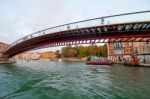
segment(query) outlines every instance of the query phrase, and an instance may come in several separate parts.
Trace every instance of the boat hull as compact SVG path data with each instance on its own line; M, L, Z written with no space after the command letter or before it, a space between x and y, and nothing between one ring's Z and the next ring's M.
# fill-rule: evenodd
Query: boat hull
M111 62L98 62L94 61L90 61L85 63L88 65L92 65L90 64L95 65L113 65L113 63Z

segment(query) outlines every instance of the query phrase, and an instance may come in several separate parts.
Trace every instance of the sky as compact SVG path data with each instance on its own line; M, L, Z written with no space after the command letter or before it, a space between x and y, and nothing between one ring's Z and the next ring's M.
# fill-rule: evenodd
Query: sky
M150 0L0 0L0 42L2 42L10 44L19 39L22 37L35 32L38 31L55 26L64 24L77 21L104 16L110 15L117 14L132 12L139 11L150 10Z

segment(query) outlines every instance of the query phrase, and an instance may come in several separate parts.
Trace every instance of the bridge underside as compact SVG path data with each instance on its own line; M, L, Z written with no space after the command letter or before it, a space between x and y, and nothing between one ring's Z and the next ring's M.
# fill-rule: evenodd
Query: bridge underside
M133 23L128 23L118 24L114 24L99 26L83 28L71 30L64 31L60 31L56 33L53 33L44 35L30 39L24 41L13 46L3 53L5 55L8 57L11 57L18 54L29 50L47 47L61 46L68 45L84 44L97 43L104 43L123 42L150 42L150 22L137 22Z

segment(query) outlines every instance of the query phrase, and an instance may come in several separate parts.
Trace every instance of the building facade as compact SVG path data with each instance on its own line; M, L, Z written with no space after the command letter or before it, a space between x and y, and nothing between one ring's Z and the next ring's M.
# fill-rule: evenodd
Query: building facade
M28 52L22 53L18 55L15 56L15 59L20 60L33 60L46 59L52 59L56 57L55 52L49 51L45 52L39 52L41 53L37 52Z
M0 42L0 53L2 53L9 45L5 43Z
M116 62L122 62L124 60L129 60L130 61L131 60L131 56L133 53L133 44L134 43L130 42L121 43L123 42L118 42L116 43L108 43L108 57L111 61Z
M150 42L138 42L140 43L134 44L135 53L137 54L137 55L139 59L139 62L148 63L150 63Z
M5 43L0 42L0 58L2 54L2 53L9 45Z
M125 60L130 61L132 60L132 56L135 55L137 55L139 60L139 62L144 62L145 60L147 64L148 63L150 62L150 43L148 42L117 42L115 43L108 43L108 57L111 61L116 62L124 62Z
M41 57L42 53L34 52L24 52L26 53L22 53L20 54L15 56L15 59L20 60L39 60Z

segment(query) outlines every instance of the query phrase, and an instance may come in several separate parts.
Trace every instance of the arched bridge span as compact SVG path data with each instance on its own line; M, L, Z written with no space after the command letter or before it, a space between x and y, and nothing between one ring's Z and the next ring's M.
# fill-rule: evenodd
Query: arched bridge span
M150 11L144 11L142 12L137 12L124 14L109 16L93 19L86 20L67 24L55 27L40 31L24 37L15 42L4 51L3 55L8 57L9 58L20 53L30 50L35 49L46 47L60 46L69 45L81 44L98 43L103 43L122 42L150 42L150 20L148 19L137 21L138 20L132 21L133 20L124 21L123 17L121 21L117 22L117 20L113 21L115 22L111 22L107 19L113 18L111 20L115 17L116 20L116 17L132 15L132 18L134 15L141 14L146 14ZM149 14L148 13L150 19L150 13ZM137 19L139 18L138 16ZM108 20L107 22L105 21Z

